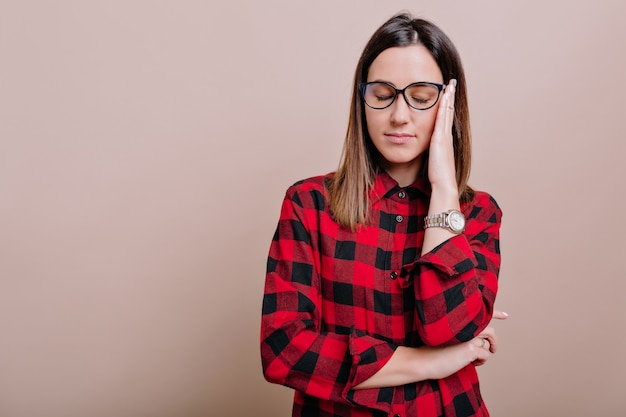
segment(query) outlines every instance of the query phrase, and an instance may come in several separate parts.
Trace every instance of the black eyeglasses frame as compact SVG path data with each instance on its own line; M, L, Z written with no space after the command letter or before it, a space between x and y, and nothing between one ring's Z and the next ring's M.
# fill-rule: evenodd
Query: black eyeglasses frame
M439 99L444 88L444 84L423 81L419 82L412 83L408 85L402 89L398 89L390 83L385 81L372 81L359 84L360 89L361 97L364 103L369 107L376 110L382 110L387 108L391 106L396 100L399 94L402 94L403 97L408 106L416 110L427 110L435 106ZM438 91L437 97L433 104L428 107L424 108L418 108L410 104L410 99L409 101L405 94L406 90L416 85L431 85L437 87ZM395 91L394 99L388 104L383 107L375 107L369 104L365 98L365 91L368 85L373 84L379 84L381 83L387 85Z

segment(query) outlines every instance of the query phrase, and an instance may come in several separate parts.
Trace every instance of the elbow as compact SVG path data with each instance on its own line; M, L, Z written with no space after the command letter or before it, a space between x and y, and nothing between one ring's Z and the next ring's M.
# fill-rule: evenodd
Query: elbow
M433 347L438 347L451 345L459 343L455 337L449 333L446 335L441 332L433 331L420 331L420 336L425 345Z
M483 329L482 327L477 325L475 321L471 321L466 324L463 328L459 330L455 336L456 341L459 343L463 343L471 340L477 336Z
M476 327L471 323L458 332L451 332L449 328L445 331L426 331L420 332L420 336L425 345L433 347L442 347L466 342L477 336Z
M461 318L447 317L437 322L425 325L420 327L419 332L421 339L426 345L435 347L452 345L467 342L478 336L489 323L490 317L484 310L473 316L465 316Z

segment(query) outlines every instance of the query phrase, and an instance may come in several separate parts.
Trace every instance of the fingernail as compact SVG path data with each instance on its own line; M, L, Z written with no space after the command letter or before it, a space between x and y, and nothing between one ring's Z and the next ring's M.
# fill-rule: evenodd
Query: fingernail
M510 316L509 315L508 313L503 311L502 314L506 317Z
M449 82L453 85L452 86L456 88L457 82L457 80L455 79L453 79Z

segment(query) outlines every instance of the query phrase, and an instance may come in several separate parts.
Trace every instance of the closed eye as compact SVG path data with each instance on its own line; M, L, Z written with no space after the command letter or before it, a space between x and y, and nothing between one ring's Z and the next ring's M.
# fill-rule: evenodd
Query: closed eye
M418 104L427 104L430 100L431 99L427 99L416 97L412 97L412 100Z

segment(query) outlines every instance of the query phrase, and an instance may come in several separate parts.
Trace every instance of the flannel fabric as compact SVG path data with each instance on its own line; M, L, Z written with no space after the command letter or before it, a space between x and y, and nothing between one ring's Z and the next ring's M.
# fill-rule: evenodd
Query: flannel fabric
M475 368L472 364L445 379L424 381L397 387L356 390L352 388L374 375L388 360L398 346L441 346L469 341L489 324L497 290L500 261L499 234L501 211L494 199L484 192L477 192L473 201L460 206L466 217L466 231L453 237L422 256L423 222L428 210L430 186L427 180L419 180L411 186L401 188L390 176L383 172L377 176L371 192L371 224L352 232L338 225L329 212L324 183L330 176L320 176L296 183L287 191L269 253L263 303L261 331L261 354L266 380L296 389L292 416L304 417L437 416L489 416L481 397Z

